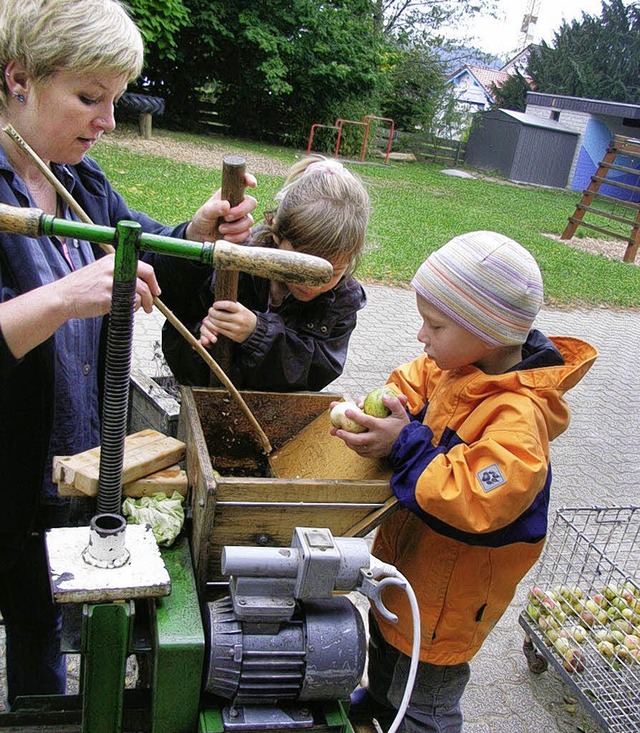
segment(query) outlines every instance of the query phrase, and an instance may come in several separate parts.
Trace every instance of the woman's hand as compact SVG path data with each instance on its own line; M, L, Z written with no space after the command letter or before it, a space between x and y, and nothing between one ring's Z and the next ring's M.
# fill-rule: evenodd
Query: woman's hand
M221 193L219 189L214 195L197 210L185 233L186 238L197 241L214 241L217 235L233 243L240 243L247 239L254 222L251 212L256 208L257 202L253 196L247 196L235 207L231 208L229 202L220 198ZM245 187L255 188L257 184L255 177L250 174L245 174ZM217 226L220 218L225 220Z
M218 335L222 335L237 343L242 343L254 333L257 323L257 315L239 302L231 301L216 301L209 310L200 327L200 340L205 347L217 342Z
M68 309L67 318L87 318L103 315L109 312L111 306L114 268L114 254L109 254L90 264L75 271L50 285L57 290L58 296ZM136 311L141 305L147 314L153 310L153 298L160 294L160 289L153 269L148 263L138 262L135 302Z
M397 397L385 395L382 399L384 405L390 409L391 413L385 418L372 417L363 412L347 409L345 415L366 428L366 432L352 433L341 429L331 428L330 433L334 436L342 439L346 445L362 457L371 458L385 457L389 455L402 430L410 421L405 408L408 399L404 394ZM362 398L356 402L361 407ZM331 403L331 407L338 403Z
M0 304L0 326L7 344L15 357L20 358L47 339L63 324L71 318L90 318L106 314L111 309L114 265L114 255L107 255L94 262L71 273L60 279L27 292ZM154 297L161 293L152 266L142 262L138 264L135 301L135 308L142 306L147 313L152 310Z

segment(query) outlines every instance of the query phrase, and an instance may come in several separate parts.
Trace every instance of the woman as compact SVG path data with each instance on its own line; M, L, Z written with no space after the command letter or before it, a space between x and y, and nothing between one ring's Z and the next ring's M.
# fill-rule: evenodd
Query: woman
M16 307L22 294L34 291L45 316L24 323L24 336L16 335L16 311L0 311L0 326L8 332L0 341L0 452L2 466L0 537L0 607L6 626L9 704L19 695L65 692L65 661L60 652L60 614L51 600L42 537L44 529L70 522L69 506L58 497L51 479L52 456L78 453L100 443L99 393L102 314L108 311L113 260L89 242L51 238L32 239L18 234L0 234L0 302ZM188 223L167 228L143 214L129 209L98 166L85 156L102 134L115 128L113 106L130 81L139 76L144 58L141 34L118 0L5 0L0 7L0 123L11 124L52 171L96 224L113 226L122 219L138 220L146 231L197 240L210 239L219 215L232 222L220 225L220 233L235 242L247 237L255 201L249 197L233 210L216 196L205 203ZM30 158L6 135L0 135L0 201L15 206L36 207L50 214L72 219L73 214ZM176 259L148 255L138 269L137 300L147 311L162 285L164 302L171 308L177 304L180 292L189 293L192 281L201 282L206 268L194 262L175 267Z

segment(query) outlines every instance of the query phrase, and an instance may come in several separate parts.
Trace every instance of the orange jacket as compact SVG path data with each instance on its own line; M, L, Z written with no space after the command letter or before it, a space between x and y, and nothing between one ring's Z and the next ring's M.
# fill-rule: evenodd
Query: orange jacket
M474 367L442 371L425 354L394 371L388 380L408 396L408 410L415 419L403 429L389 457L394 470L391 484L403 507L379 527L372 552L378 558L397 567L407 577L417 596L421 614L422 643L420 659L434 664L449 665L470 660L512 600L517 584L540 556L546 532L550 480L549 443L568 427L570 411L562 395L580 381L598 354L588 343L569 337L548 338L533 330L523 348L524 359L513 371L491 376ZM410 609L404 591L391 586L383 593L384 604L400 618L396 625L375 614L386 641L407 655L411 655L412 629Z

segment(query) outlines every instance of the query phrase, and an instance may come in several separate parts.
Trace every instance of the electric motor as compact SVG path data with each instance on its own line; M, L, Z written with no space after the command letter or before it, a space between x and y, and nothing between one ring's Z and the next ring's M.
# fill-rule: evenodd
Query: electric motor
M232 600L229 596L207 604L206 616L208 651L208 668L206 672L206 690L219 696L234 700L234 704L273 704L284 701L330 700L344 698L357 686L363 674L366 656L366 636L361 614L346 596L297 602L290 620L279 623L241 620L235 613Z

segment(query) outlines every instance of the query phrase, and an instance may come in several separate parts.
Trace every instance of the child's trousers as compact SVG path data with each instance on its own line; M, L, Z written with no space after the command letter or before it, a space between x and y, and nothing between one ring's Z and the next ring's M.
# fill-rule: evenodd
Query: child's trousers
M461 733L463 721L460 700L470 676L469 663L463 663L451 666L441 666L419 662L416 679L409 705L402 724L399 730L408 733ZM373 617L369 613L370 639L369 643L368 688L371 695L377 702L399 708L405 689L411 659L388 644L383 638Z

